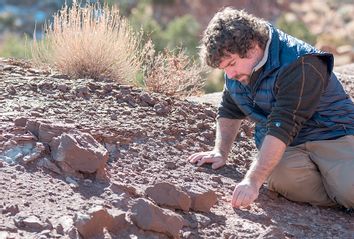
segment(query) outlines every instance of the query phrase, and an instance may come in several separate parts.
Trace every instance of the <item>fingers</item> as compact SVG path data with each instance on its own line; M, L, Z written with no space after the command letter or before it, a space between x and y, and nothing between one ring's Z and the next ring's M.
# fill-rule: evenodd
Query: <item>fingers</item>
M190 163L195 163L200 160L200 159L206 155L206 153L202 152L204 153L196 153L190 156L188 159Z
M198 161L197 166L200 166L204 164L205 163L215 163L219 161L221 159L217 158L213 157L215 156L205 156L203 157Z
M238 190L240 189L236 186L233 192L231 204L232 204L232 207L236 207L237 209L237 204L236 204L238 201L239 195L241 191L242 190Z
M189 162L194 164L197 163L197 166L201 166L206 163L211 163L212 165L212 169L217 169L225 165L226 161L219 154L212 151L207 151L209 152L204 152L196 153L188 157Z
M236 186L234 191L233 194L231 203L234 208L246 207L250 205L255 199L256 198L253 198L249 191L241 186L241 187Z

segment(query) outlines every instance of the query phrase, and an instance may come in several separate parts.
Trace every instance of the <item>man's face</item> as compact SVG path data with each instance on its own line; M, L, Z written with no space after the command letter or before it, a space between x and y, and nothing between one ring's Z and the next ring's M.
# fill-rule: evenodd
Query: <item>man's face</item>
M253 51L251 50L249 54L244 58L240 58L238 54L230 54L226 57L222 59L219 68L224 70L228 78L237 80L241 82L241 83L245 85L249 84L250 80L250 77L254 67L256 66L259 61L261 56L260 56L258 51Z

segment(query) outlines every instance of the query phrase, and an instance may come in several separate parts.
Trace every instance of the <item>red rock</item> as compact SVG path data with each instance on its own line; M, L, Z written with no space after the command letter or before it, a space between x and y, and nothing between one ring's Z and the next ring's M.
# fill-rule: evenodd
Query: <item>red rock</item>
M71 169L72 170L78 172L78 171L86 173L96 173L102 177L105 171L105 166L109 156L107 150L100 144L88 133L83 133L79 131L71 131L67 133L64 133L58 137L54 138L51 144L51 154L53 159L56 160L63 171L70 171L67 173L72 173Z
M211 190L209 190L199 187L192 187L187 192L191 199L192 200L191 209L195 211L208 212L210 212L210 208L217 203L217 196L215 192Z
M89 210L88 214L77 214L74 220L74 224L81 236L88 238L96 236L102 234L105 227L108 231L116 232L124 228L127 224L125 217L125 212L121 211L117 209L113 209L108 211L104 208L99 206Z
M179 188L172 184L163 182L161 183L157 183L152 187L148 187L145 192L148 196L154 200L158 205L163 206L167 206L176 209L180 209L186 211L188 211L191 205L191 199L188 195L188 194L184 192Z
M50 143L53 138L61 135L65 132L69 132L68 131L73 128L71 126L55 123L57 124L40 123L38 133L38 137L40 141L46 143Z
M146 92L142 92L140 95L140 100L146 103L150 106L154 106L156 104L157 100L152 97L147 93Z
M6 214L8 213L12 216L17 215L15 214L19 213L19 208L17 204L13 205L6 206L2 211L2 214Z
M14 124L17 126L25 127L26 125L26 123L28 119L25 117L18 117L20 118L16 118L14 121Z
M134 223L140 228L144 230L148 230L162 233L166 234L175 238L179 238L179 232L183 226L184 222L183 218L179 215L167 209L163 209L155 205L149 201L142 198L140 198L135 200L133 205L131 209L131 218Z
M122 184L124 183L116 182L112 182L110 186L111 191L115 193L120 193L125 192L129 193L129 194L134 196L138 195L136 188L133 187L133 186Z
M69 91L70 89L70 87L65 84L61 84L57 86L57 89L62 92L64 92L64 93Z
M154 105L154 109L155 109L157 115L163 116L168 114L170 110L168 106L167 102L163 102L165 101L161 102L160 102Z
M27 119L26 125L26 129L28 130L32 133L37 137L38 137L40 122L39 122L35 120L29 119L28 121Z
M107 229L112 232L117 232L125 228L128 224L127 220L126 219L126 212L123 211L118 209L109 209L107 210L109 214L110 215L111 215L113 219L113 221L111 225L107 226Z

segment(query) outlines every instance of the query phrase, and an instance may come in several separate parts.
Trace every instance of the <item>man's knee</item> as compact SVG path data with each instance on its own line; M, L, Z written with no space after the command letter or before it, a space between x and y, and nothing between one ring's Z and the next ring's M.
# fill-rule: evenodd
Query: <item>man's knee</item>
M335 189L329 190L328 189L329 193L331 199L341 205L347 208L354 208L354 182L349 180L348 180L344 182L337 183L337 187Z
M309 179L317 176L312 176L313 172L304 172L304 169L291 167L288 163L280 162L272 172L268 179L267 184L268 182L268 188L281 194L286 197L290 196L297 193L300 189L304 187L304 182L309 180L313 181L313 179Z
M313 205L328 206L334 205L333 201L329 198L326 192L323 184L321 175L314 164L309 160L305 160L300 158L288 160L281 160L275 168L271 174L268 179L268 188L279 193L285 197L293 201L312 203Z

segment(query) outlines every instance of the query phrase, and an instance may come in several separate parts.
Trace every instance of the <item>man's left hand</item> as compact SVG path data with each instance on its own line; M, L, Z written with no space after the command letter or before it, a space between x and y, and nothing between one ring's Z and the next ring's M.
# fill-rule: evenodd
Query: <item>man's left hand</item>
M234 188L231 204L232 202L232 207L237 208L242 207L246 207L252 203L258 198L259 192L259 187L254 183L252 183L249 179L245 179L240 182L240 183L236 185L235 190Z

